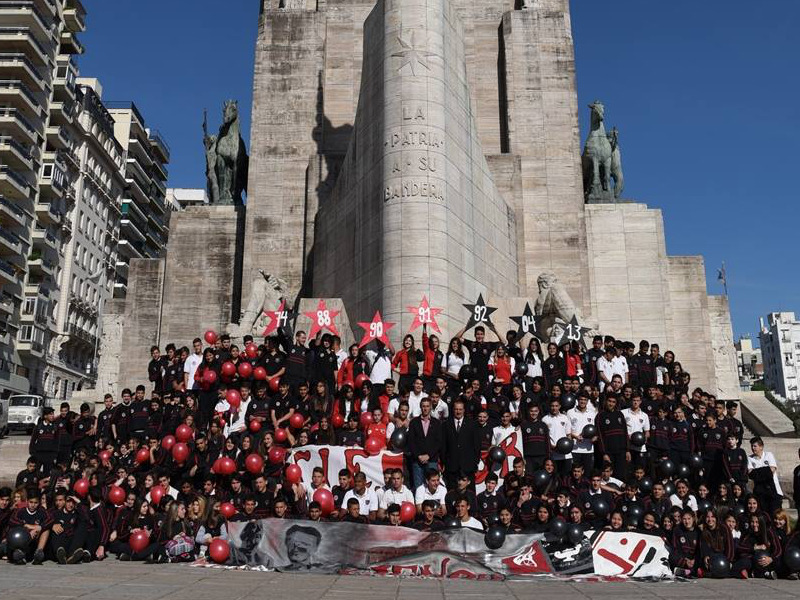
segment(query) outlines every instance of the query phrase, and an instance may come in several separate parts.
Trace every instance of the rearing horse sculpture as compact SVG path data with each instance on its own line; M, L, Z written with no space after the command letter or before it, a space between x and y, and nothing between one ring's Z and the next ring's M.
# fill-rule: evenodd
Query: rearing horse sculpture
M612 146L607 136L604 126L604 106L599 100L588 106L591 110L591 130L586 142L582 158L584 189L584 195L586 200L594 199L598 200L608 195L611 188L612 157L613 153Z
M208 135L206 119L203 124L207 182L210 203L224 205L235 204L239 205L243 203L242 192L246 191L248 167L249 161L245 145L240 133L240 126L237 101L230 100L225 102L223 112L223 122L217 136Z

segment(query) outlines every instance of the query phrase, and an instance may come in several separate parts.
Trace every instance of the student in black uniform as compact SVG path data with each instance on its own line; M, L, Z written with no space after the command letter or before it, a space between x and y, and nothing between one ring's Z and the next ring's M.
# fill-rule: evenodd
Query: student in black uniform
M29 443L29 453L35 458L42 476L47 476L52 468L56 463L59 448L58 444L57 429L55 423L55 415L53 407L44 407L41 421L34 430Z

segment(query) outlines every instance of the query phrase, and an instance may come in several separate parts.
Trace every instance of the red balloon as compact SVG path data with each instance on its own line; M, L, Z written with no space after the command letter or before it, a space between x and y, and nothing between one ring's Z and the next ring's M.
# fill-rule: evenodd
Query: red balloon
M175 432L175 437L178 442L186 443L191 440L193 436L193 432L191 427L185 424L180 424L177 428Z
M150 461L150 453L148 448L141 447L137 452L135 456L135 462L138 464L142 464L146 463Z
M161 442L161 447L168 451L170 451L176 442L176 438L171 435L166 435Z
M372 436L367 439L364 446L365 449L369 455L377 455L383 448L383 444L378 436Z
M264 462L262 457L256 453L251 453L245 460L245 466L248 471L253 474L258 474L262 471L264 466Z
M149 545L149 534L145 529L140 529L130 534L129 539L129 546L134 553L143 551Z
M222 502L219 510L221 515L227 519L232 518L236 513L236 508L232 503L228 502Z
M230 406L234 408L238 408L241 403L241 395L237 390L231 389L226 392L226 399Z
M323 488L318 488L313 495L313 501L319 502L323 516L328 516L334 509L334 499L331 491Z
M362 429L366 429L366 428L374 423L372 415L370 412L365 411L360 414L360 424Z
M354 382L351 380L346 380L342 382L342 387L346 386L344 385L351 387L349 388L354 388L355 386Z
M206 342L210 345L211 345L215 344L218 338L217 334L215 331L211 330L207 330L204 335L204 338Z
M366 374L362 373L355 377L355 387L360 390L365 382L369 382L370 380L369 378Z
M217 380L217 373L212 369L206 369L203 374L203 382L210 386L214 384Z
M226 562L230 553L230 548L228 542L220 538L213 538L209 544L208 548L208 552L214 562L222 564Z
M112 452L107 450L102 450L104 451L99 452L98 457L101 462L102 463L110 461L110 460L112 456Z
M153 505L158 506L165 495L165 490L161 485L157 485L152 487L150 491L150 495L151 501Z
M268 458L271 464L279 464L283 462L285 457L286 451L282 448L278 446L272 446L268 453Z
M286 467L286 480L294 484L302 482L302 470L297 464L292 464Z
M80 478L75 482L73 486L73 490L81 497L85 497L88 492L90 485L89 479L84 478Z
M228 457L224 457L219 460L219 468L218 472L223 475L227 476L233 474L236 470L236 464L234 460Z
M236 366L233 362L227 361L222 364L221 369L221 373L224 377L231 378L235 375L237 371Z
M303 415L299 412L295 412L290 418L289 420L291 427L295 429L300 429L304 425L305 419Z
M282 428L277 428L274 433L274 438L277 442L282 443L288 440L288 436L286 430Z
M256 420L251 420L249 424L249 429L252 433L256 433L260 431L262 427L261 422Z
M190 455L190 451L188 446L184 442L179 442L174 445L172 449L172 456L174 460L178 463L182 463L186 461Z
M337 414L333 415L331 419L331 423L334 428L340 428L344 425L345 421L343 416L337 413Z
M241 377L246 379L250 378L253 372L252 365L248 362L241 362L238 367L238 372Z
M269 383L268 383L270 391L274 393L279 391L280 382L280 378L278 377L273 377L269 379Z
M267 373L265 368L261 366L257 366L253 371L253 375L256 380L265 381L267 378Z
M251 342L246 345L245 350L246 355L250 358L256 358L258 349L257 345Z
M124 490L120 487L116 485L112 485L109 489L107 495L108 501L117 506L121 505L125 501L126 495Z
M416 506L411 502L405 501L401 503L400 512L400 518L402 523L409 523L413 521L416 515Z

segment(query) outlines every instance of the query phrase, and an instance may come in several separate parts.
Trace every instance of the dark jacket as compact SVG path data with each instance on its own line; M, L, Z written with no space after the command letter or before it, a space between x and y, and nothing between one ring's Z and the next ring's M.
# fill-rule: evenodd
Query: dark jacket
M436 419L431 416L427 436L423 432L423 427L421 417L416 417L410 421L409 427L408 448L410 454L415 458L420 455L425 454L429 455L429 462L436 462L439 458L443 444L442 424Z
M443 446L441 450L445 471L452 473L464 472L470 475L477 471L480 458L481 442L477 423L471 419L466 417L462 418L461 428L456 433L455 420L451 417L445 421L442 427Z

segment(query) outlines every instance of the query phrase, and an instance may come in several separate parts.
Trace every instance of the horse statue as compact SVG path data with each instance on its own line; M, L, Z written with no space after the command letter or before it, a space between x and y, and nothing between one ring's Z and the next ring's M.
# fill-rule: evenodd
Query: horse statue
M614 180L614 197L617 201L621 196L624 190L624 177L622 167L621 153L619 143L619 131L615 126L607 136L612 148L611 171L610 177Z
M248 166L249 161L245 145L240 132L240 125L237 101L229 100L224 103L223 120L218 136L208 135L206 119L203 124L207 182L210 203L223 205L242 204L242 192L246 191Z
M266 311L276 310L284 297L288 286L282 279L274 275L267 273L263 269L258 269L258 275L254 276L249 297L246 305L241 312L239 323L229 323L227 330L233 339L240 339L247 335L263 335L264 325L261 321Z
M611 188L612 146L607 136L604 125L604 106L599 100L588 106L591 110L591 129L585 145L582 160L584 187L584 194L586 202L600 202L613 201L613 194Z

